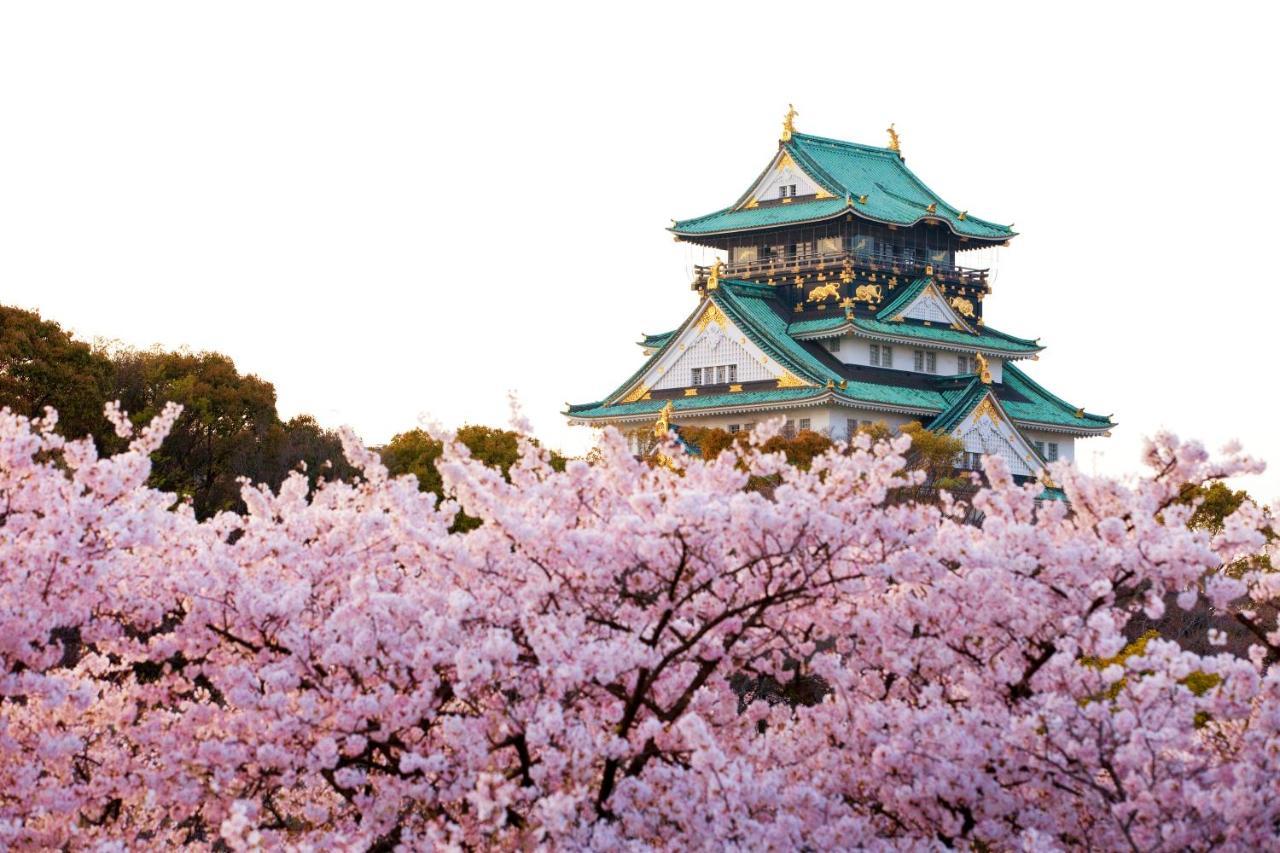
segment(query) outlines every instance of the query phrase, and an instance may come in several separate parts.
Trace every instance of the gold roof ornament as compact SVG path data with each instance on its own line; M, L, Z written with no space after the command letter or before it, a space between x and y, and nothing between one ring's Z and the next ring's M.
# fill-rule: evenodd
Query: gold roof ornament
M858 199L858 203L864 205L868 203L868 194L861 194Z
M926 212L929 214L937 214L937 203L933 201L927 208Z
M780 137L780 141L785 143L790 141L795 130L794 124L794 120L798 113L795 109L793 104L789 104L787 112L784 117L782 131Z
M624 404L636 402L648 398L652 389L647 385L641 383L622 399L619 402Z
M891 123L889 127L886 129L890 139L889 150L896 152L901 153L899 136L895 129L894 123Z
M992 424L998 427L1000 423L999 415L995 405L989 395L984 397L974 410L973 415L973 420L975 423L983 417L987 418Z
M673 404L669 399L660 412L657 420L654 426L654 435L658 438L666 438L670 428L670 419L673 412Z
M721 259L717 258L711 266L708 273L707 286L707 290L714 290L718 288L723 269L723 263Z
M988 385L992 383L992 376L990 372L988 361L982 353L978 352L975 357L976 364L978 368L979 376L982 383Z
M967 210L964 210L959 213L957 217L959 221L965 221L967 217Z

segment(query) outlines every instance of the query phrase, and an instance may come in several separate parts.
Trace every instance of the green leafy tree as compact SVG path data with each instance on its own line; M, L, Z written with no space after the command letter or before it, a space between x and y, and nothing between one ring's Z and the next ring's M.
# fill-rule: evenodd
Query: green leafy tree
M175 427L153 460L152 485L191 499L198 517L240 508L239 479L242 475L258 482L274 480L272 468L280 465L270 452L273 431L279 427L274 386L256 376L241 374L229 357L216 353L200 353L128 350L115 353L116 397L136 421L144 421L156 415L168 401L178 402L185 408Z
M103 406L110 388L113 369L108 359L87 344L76 340L55 322L42 319L37 313L0 305L0 405L27 417L43 416L46 405L55 408L59 414L58 432L69 437L91 435L100 440L112 432L103 414Z
M344 456L341 438L335 430L324 429L311 415L299 415L284 423L273 425L268 443L269 449L259 481L269 483L275 488L294 470L304 470L313 489L320 480L348 480L357 473Z

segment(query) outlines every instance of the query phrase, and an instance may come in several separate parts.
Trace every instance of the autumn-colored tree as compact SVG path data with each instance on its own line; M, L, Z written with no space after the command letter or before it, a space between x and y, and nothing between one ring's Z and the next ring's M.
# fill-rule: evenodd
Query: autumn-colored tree
M1134 638L1153 633L1178 644L1189 651L1206 653L1220 649L1245 658L1249 649L1258 639L1259 612L1263 621L1276 617L1275 603L1240 600L1216 607L1203 598L1189 609L1174 607L1171 595L1162 613L1156 619L1137 613L1125 628L1127 636ZM1245 490L1233 490L1222 480L1184 484L1176 499L1178 505L1193 510L1187 525L1215 535L1222 535L1226 522L1245 505L1269 518L1270 510L1257 504ZM1241 577L1254 572L1270 572L1274 570L1271 556L1265 552L1249 554L1207 573L1204 582L1210 581L1217 576ZM1270 542L1274 537L1271 526L1264 526L1264 532ZM1210 635L1220 638L1221 642L1209 643Z
M384 446L379 449L382 462L393 476L412 475L416 478L420 489L441 499L445 497L444 482L436 465L444 451L444 443L421 428L416 428L396 435ZM466 448L474 459L499 471L505 478L520 456L520 436L517 432L480 425L465 425L456 432L456 439L459 445ZM480 522L462 513L456 521L457 528L462 530L473 529ZM549 459L555 468L562 469L565 459L554 452Z

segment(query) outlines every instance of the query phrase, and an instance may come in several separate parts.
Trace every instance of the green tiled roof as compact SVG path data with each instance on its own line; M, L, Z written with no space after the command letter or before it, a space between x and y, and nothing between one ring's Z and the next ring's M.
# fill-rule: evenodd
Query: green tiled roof
M805 201L790 204L735 210L738 205L704 216L675 223L671 230L678 234L693 236L722 233L826 219L839 214L847 208L860 217L879 222L908 226L927 218L942 221L956 234L978 239L1003 240L1015 235L1010 228L967 215L961 220L961 210L945 202L907 168L899 154L888 149L796 133L783 146L801 169L837 198ZM847 200L857 200L865 194L867 202L848 204ZM936 204L935 213L928 213L930 204Z
M655 349L660 348L665 345L678 330L672 330L664 333L644 335L639 345L647 349Z
M1038 343L1009 335L984 325L978 334L971 334L942 326L927 326L904 322L889 323L869 318L857 317L851 320L843 317L833 317L814 320L799 321L790 324L789 333L793 335L816 334L846 329L863 331L872 334L974 348L986 352L1004 353L1014 356L1034 353L1044 349Z

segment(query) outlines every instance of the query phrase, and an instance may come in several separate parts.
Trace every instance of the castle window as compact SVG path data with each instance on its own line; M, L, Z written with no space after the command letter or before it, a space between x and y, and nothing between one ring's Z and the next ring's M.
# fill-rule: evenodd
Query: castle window
M751 431L755 426L755 422L747 422L743 424L743 429L747 431Z
M891 346L879 344L870 344L870 364L873 366L892 367L892 359L893 351Z
M857 420L851 418L846 420L846 428L847 436L851 439L857 431Z
M724 384L726 380L726 366L718 366L715 368L716 374L716 384Z
M1037 453L1041 458L1045 458L1045 446L1043 441L1036 441L1033 442L1035 449Z
M822 255L835 254L840 252L841 248L841 239L838 235L833 237L821 237L817 239L817 248L818 254Z
M831 352L838 352L840 349L840 338L836 337L837 338L829 338L821 340L824 348Z
M936 373L936 353L930 351L914 350L914 371L919 372Z
M1047 454L1046 459L1051 462L1055 461L1059 458L1058 453L1058 443L1050 442L1047 446Z
M977 373L977 367L976 356L972 355L961 354L957 356L957 374Z
M728 432L735 433L739 432L740 428L740 424L728 424Z
M728 376L727 382L732 383L737 381L737 364L732 364L727 366Z
M780 185L778 189L779 193L779 198L794 198L796 195L796 187L795 183L790 185Z
M795 422L789 419L785 421L783 429L783 435L788 438L793 438L795 435Z
M799 419L799 427L800 431L809 431L811 422L810 419Z

